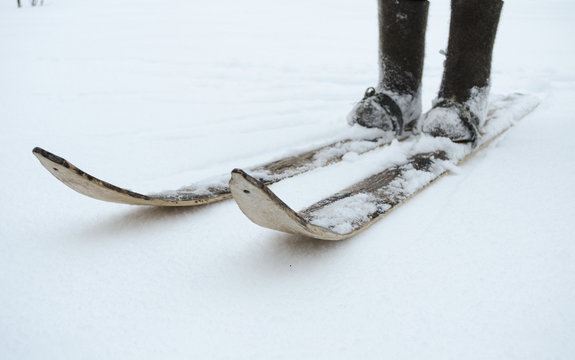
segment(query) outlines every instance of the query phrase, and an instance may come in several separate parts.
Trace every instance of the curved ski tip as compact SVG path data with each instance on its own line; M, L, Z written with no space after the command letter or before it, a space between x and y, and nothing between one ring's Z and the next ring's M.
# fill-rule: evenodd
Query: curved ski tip
M240 169L233 169L230 183L230 190L234 199L242 212L254 223L263 227L279 231L312 238L327 240L342 240L352 235L350 234L343 235L334 233L330 230L311 224L308 220L303 218L278 197L263 183Z
M232 170L230 184L238 180L243 180L248 182L253 185L259 187L257 188L262 188L266 187L264 183L255 178L251 176L241 169L237 168L236 168Z
M69 168L70 164L64 159L39 147L35 147L32 151L35 156L42 162L42 160L47 160L62 166Z
M32 153L36 156L41 156L46 158L50 156L48 155L54 155L52 154L40 147L35 147L32 151Z
M247 175L247 173L241 169L237 168L234 168L231 173L234 174L242 175L243 177L243 175Z

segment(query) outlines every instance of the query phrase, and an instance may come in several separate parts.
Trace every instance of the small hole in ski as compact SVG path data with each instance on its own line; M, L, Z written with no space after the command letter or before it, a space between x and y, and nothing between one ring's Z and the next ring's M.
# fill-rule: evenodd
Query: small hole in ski
M243 190L244 193L249 194L250 194L250 191L248 190Z
M53 170L56 171L60 171L58 169L54 167Z

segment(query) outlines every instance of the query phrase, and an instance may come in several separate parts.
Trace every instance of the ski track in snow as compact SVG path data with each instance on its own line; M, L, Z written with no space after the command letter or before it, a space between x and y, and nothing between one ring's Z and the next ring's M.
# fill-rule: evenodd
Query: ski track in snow
M567 38L575 32L573 3L565 0L506 2L494 53L492 94L531 93L542 99L541 106L495 143L457 169L453 175L445 177L357 237L337 243L320 242L261 229L247 220L232 201L191 209L138 208L100 202L77 195L51 177L30 153L34 146L42 146L104 180L144 193L180 188L222 173L223 184L231 168L245 168L361 133L345 124L347 113L378 78L375 2L317 0L281 2L216 0L212 1L46 0L44 7L16 9L14 0L0 2L0 103L2 174L0 221L0 358L5 359L133 359L156 358L181 359L375 359L452 358L475 359L572 359L575 355L575 330L574 159L575 48ZM274 184L271 189L295 209L302 209L405 157L406 142L362 156L348 154L342 163ZM448 30L449 0L431 1L422 96L424 107L429 107L439 86ZM357 219L359 207L349 203L348 211L319 219L327 226L338 226L340 219ZM374 205L360 196L352 200L371 211Z

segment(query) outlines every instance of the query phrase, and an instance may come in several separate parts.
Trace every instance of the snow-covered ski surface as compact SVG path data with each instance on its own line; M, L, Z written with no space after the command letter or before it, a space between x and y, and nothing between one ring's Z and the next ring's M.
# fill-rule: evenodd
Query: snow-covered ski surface
M87 173L65 159L36 146L32 151L40 162L53 176L72 189L82 194L95 199L111 202L134 205L163 206L189 206L202 205L230 198L231 194L228 186L229 178L228 174L215 177L175 190L146 195L111 184ZM288 156L250 169L250 173L263 183L271 184L293 176L299 175L317 168L338 162L350 154L360 155L389 143L394 136L377 131L370 131L381 136L362 139L346 139L298 154Z
M404 153L404 160L395 160L397 163L299 212L294 211L279 198L262 182L242 170L234 170L230 184L234 199L248 218L258 225L280 231L325 240L342 240L354 236L364 230L421 190L442 176L469 157L482 149L507 130L516 122L534 110L539 102L537 98L518 94L513 94L508 96L492 99L485 128L474 149L468 144L455 144L447 139L423 136L393 145L403 149L388 149L393 153Z
M491 94L530 93L541 100L539 107L487 147L350 241L319 241L255 226L232 200L194 207L123 206L84 197L54 179L30 152L38 145L103 180L146 194L162 193L221 173L230 179L230 171L304 152L352 135L358 138L368 135L346 124L346 116L368 87L377 85L377 1L342 0L44 0L44 6L16 8L16 0L0 2L0 360L80 359L84 360L211 359L287 360L538 359L575 359L575 140L575 49L569 35L575 34L575 0L506 0L495 45ZM304 209L404 159L400 146L393 144L359 156L348 154L342 161L269 185L269 189L294 210ZM430 0L422 93L423 112L429 109L441 83L450 12L450 0Z

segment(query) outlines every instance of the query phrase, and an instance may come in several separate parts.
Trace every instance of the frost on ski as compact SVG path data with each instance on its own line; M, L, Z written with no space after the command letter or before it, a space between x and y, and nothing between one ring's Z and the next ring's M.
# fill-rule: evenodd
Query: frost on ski
M391 203L396 203L415 193L427 185L439 174L440 174L448 168L444 165L449 163L449 161L445 161L440 164L434 164L427 170L419 170L414 168L412 164L407 165L400 176L391 181L385 188L381 189L380 194L386 198Z
M392 167L332 196L302 211L302 215L312 224L326 228L338 234L348 234L360 228L388 211L423 188L449 168L446 154L442 151L419 154L408 159L405 163Z
M340 234L345 234L353 231L354 229L371 220L370 215L379 212L383 212L392 206L388 204L379 202L377 197L369 194L361 193L345 198L329 204L310 214L310 223L329 229L334 232Z
M199 198L214 198L222 196L228 196L229 192L228 182L229 180L229 175L214 176L191 185L175 190L162 192L160 195L164 198L175 201L181 201Z

